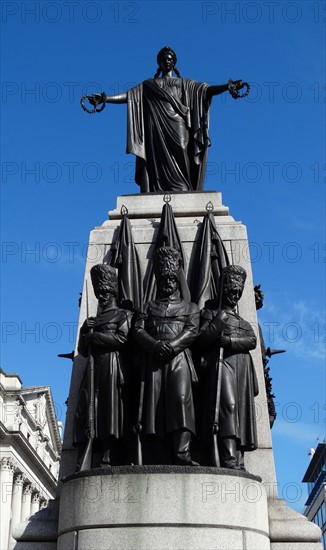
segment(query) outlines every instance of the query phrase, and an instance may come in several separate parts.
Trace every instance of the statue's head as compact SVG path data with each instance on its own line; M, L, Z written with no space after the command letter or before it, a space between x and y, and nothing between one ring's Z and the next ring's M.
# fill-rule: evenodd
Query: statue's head
M159 296L169 296L179 289L179 279L182 262L180 253L175 249L171 247L162 247L157 249L153 256L153 264L154 272L157 283Z
M173 63L173 67L175 66L177 62L177 58L176 54L172 48L165 46L158 52L157 57L157 62L159 67L161 67L162 62L163 62L167 59L171 59L172 63Z
M261 285L259 284L254 287L255 298L256 308L258 310L262 308L263 306L264 294L261 289Z
M231 265L223 268L223 291L222 304L234 308L240 299L242 295L246 278L246 272L241 266L235 265Z
M172 69L179 78L181 76L176 66L177 58L176 54L172 48L165 46L158 52L157 57L158 69L154 77L155 79L160 75L161 71L164 74Z
M90 273L95 295L98 300L101 301L107 299L109 294L114 295L112 296L117 297L118 293L118 281L115 269L107 264L97 264L91 268Z

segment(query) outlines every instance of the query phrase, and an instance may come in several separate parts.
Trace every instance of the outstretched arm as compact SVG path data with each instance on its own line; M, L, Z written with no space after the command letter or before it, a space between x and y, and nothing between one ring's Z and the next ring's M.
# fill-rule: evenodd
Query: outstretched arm
M219 85L213 85L209 86L206 93L206 97L209 99L216 95L219 95L227 91L228 91L228 82L227 84Z
M127 93L121 93L123 94L119 94L111 96L106 96L106 100L105 101L107 103L120 104L127 103ZM91 95L93 96L89 96L89 102L93 105L95 105L95 103L99 104L104 102L102 98L102 94L96 93L94 94Z
M207 99L211 99L213 96L222 94L223 93L230 90L231 87L236 88L234 89L239 90L244 87L244 83L240 80L236 80L236 81L229 80L228 83L221 85L213 85L208 87L206 94Z
M127 103L127 93L121 93L123 94L119 94L111 96L107 96L106 99L106 103L114 103L118 104Z

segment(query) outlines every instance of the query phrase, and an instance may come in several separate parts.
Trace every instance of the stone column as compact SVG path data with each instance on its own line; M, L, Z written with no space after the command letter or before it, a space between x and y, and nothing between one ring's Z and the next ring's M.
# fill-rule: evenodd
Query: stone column
M15 525L20 522L21 515L22 501L22 497L23 485L24 481L23 474L15 474L13 484L13 489L11 509L11 516L10 533L12 535L12 530ZM11 543L15 542L11 535Z
M8 547L9 537L9 531L11 512L11 505L13 489L13 479L15 463L11 457L3 457L0 462L0 511L1 523L0 546L1 549L5 549Z
M31 483L27 482L24 486L23 491L22 505L21 514L21 521L25 521L31 514L31 505L32 487Z
M32 496L31 505L31 515L32 515L39 511L40 507L40 496L39 492L34 492Z

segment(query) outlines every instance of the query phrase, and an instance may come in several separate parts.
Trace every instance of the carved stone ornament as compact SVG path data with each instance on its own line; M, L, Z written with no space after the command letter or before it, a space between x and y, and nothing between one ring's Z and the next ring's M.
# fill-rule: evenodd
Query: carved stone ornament
M15 460L11 457L3 457L0 462L0 468L1 470L5 470L12 471L13 472L16 466L17 465Z

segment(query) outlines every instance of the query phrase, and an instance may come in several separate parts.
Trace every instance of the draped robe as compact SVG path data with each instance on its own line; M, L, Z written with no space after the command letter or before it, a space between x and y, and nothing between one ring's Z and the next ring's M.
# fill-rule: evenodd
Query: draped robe
M164 78L149 79L128 91L128 109L127 152L136 155L136 164L135 181L140 187L142 192L177 192L197 190L202 190L206 169L207 149L210 144L208 129L208 121L210 101L206 98L208 84L181 78Z

